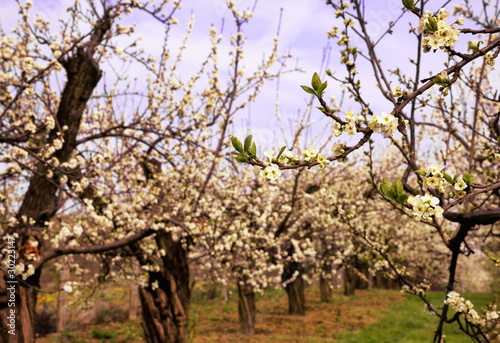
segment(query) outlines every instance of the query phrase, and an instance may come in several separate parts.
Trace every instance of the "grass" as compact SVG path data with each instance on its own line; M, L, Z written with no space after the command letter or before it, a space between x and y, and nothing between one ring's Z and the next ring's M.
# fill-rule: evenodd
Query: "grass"
M355 333L344 332L339 335L338 343L385 343L400 342L411 343L432 342L433 334L438 322L437 316L425 314L423 310L423 302L415 296L405 295L404 301L390 304L392 311L386 313L380 321ZM471 343L470 338L466 337L459 329L456 323L444 326L444 333L448 342L461 343ZM462 294L463 297L472 301L478 309L493 300L494 296L490 294L476 294ZM429 292L428 296L432 304L438 306L443 303L444 297L442 293Z
M198 316L196 327L196 334L193 343L228 342L262 343L281 342L294 343L292 342L317 343L336 342L336 336L343 331L370 325L381 319L386 312L391 310L388 303L402 301L403 299L399 292L374 290L370 291L358 291L355 297L344 297L340 290L334 292L332 303L320 303L319 289L307 289L306 294L306 316L292 316L287 313L288 307L286 293L282 290L269 290L257 298L256 325L256 334L250 337L242 335L237 331L239 327L237 305L237 297L233 295L225 305L220 299L215 299L193 304L190 311ZM213 321L214 317L222 318L217 321ZM228 308L235 309L229 313Z
M220 296L210 300L205 296L194 294L188 326L189 341L193 343L238 343L328 343L332 342L345 343L383 343L387 342L410 343L431 342L437 323L436 316L424 314L423 303L418 297L408 295L402 296L399 291L375 290L358 290L353 298L344 296L341 290L335 290L332 299L329 303L321 303L319 297L319 289L306 289L306 316L289 316L286 293L282 290L269 290L257 297L256 326L256 334L249 337L239 333L237 294L233 293L225 303ZM114 343L143 342L143 334L139 319L133 322L112 320L95 325L91 325L38 339L39 343L57 343L110 342ZM471 342L458 329L455 324L444 327L448 342L456 343ZM465 298L471 300L478 309L493 299L493 294L463 294ZM116 294L107 294L113 308L127 311L127 298ZM435 305L442 304L442 294L430 292L429 297ZM112 289L118 293L120 289Z

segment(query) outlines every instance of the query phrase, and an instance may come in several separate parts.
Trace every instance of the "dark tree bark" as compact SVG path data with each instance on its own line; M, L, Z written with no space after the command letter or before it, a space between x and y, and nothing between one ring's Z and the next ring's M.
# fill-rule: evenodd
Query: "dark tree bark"
M154 289L152 287L140 288L139 293L142 307L143 323L142 323L146 340L149 343L186 343L188 339L187 327L190 298L188 256L186 249L180 241L175 241L172 237L171 233L162 232L158 232L156 238L159 249L163 249L167 252L162 261L163 265L161 271L157 273L150 273L150 284L158 281L158 288ZM140 258L141 263L146 262Z
M344 269L344 295L349 296L354 296L356 287L355 288L357 276L355 270L350 266L346 266Z
M331 298L332 292L330 286L330 282L329 278L328 278L323 275L327 275L331 276L332 274L332 267L330 262L328 262L323 264L322 268L322 272L320 276L320 301L323 302L328 302Z
M253 335L255 332L255 312L256 308L255 299L255 294L252 288L247 285L243 280L238 283L238 288L239 302L238 304L240 332L247 335Z
M282 280L287 283L285 289L288 295L289 313L295 315L305 315L305 285L304 281L302 277L302 271L299 265L295 262L288 264L282 276ZM293 278L295 278L293 281L288 281ZM299 274L295 276L296 272Z
M370 275L368 263L360 261L357 258L355 264L358 273L355 273L355 288L358 289L368 289L369 287L369 282L360 276L360 274L363 275L369 280Z
M399 284L397 280L394 280L389 278L385 276L383 272L379 271L375 274L375 288L384 289L399 289Z
M76 138L79 131L81 119L91 95L98 83L102 74L97 63L93 58L94 47L103 40L106 33L110 28L109 16L105 15L97 30L93 34L86 48L78 48L73 54L61 62L67 73L67 81L64 87L56 116L58 126L49 133L47 143L51 144L58 137L59 129L64 126L69 127L63 134L64 141L61 149L52 154L62 163L68 161L76 146ZM55 180L50 181L46 178L47 166L41 162L37 167L37 172L31 177L27 193L16 216L21 224L11 229L19 235L16 248L21 256L25 256L25 248L28 237L34 237L38 242L42 242L40 229L54 216L58 208L58 192L57 181L58 175L55 175ZM10 335L7 318L10 309L6 305L6 287L0 287L0 342L19 342L30 343L35 342L35 315L37 291L40 287L41 268L39 268L25 282L16 284L16 336ZM32 226L25 224L20 220L23 216L34 219L36 223ZM2 286L6 285L6 273L0 270L0 278Z

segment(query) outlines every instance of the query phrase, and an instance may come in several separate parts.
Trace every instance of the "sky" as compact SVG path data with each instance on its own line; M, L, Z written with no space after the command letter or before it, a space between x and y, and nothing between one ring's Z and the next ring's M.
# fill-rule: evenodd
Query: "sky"
M325 70L329 69L336 75L345 75L345 68L340 63L339 47L334 40L328 40L326 32L341 22L335 18L335 10L320 0L261 0L257 2L253 18L244 26L243 33L247 41L244 51L245 58L243 62L247 76L271 49L277 31L281 9L283 10L279 36L279 56L289 52L293 55L288 67L300 66L304 72L285 73L278 82L268 82L257 100L236 117L233 129L236 135L243 136L246 132L251 131L258 146L279 148L282 144L280 125L275 116L275 102L279 96L279 113L288 134L294 129L290 126L304 111L310 98L299 85L309 85L313 73L317 72L326 80ZM183 0L182 9L174 15L180 22L172 30L169 36L169 45L174 50L181 44L187 24L191 15L195 17L194 29L179 73L189 73L200 65L210 48L208 33L212 25L219 30L223 26L223 36L229 36L235 29L224 0ZM377 47L385 70L398 68L408 71L408 75L413 75L414 71L407 59L416 55L416 39L408 33L409 21L415 26L418 18L406 13L397 24L392 35L385 37ZM365 12L370 36L375 42L391 20L400 17L402 6L400 0L366 1ZM136 13L124 19L124 23L137 23L137 31L135 35L143 38L140 44L148 54L159 56L164 37L162 24L145 14ZM393 109L376 88L370 65L361 62L357 68L365 82L362 87L376 112L389 112ZM34 12L54 23L67 16L65 8L72 4L74 0L34 0ZM15 26L17 8L15 0L0 0L0 22L5 31ZM429 71L438 72L446 58L445 53L424 54L425 69L422 77L427 77ZM309 133L313 135L330 123L314 106L310 118L317 121ZM229 47L227 42L221 46L221 73L228 71L225 61L229 61L227 54ZM324 99L329 99L331 95L340 98L341 89L331 80ZM241 11L254 8L255 0L235 0L236 7ZM350 108L357 109L352 101L347 98L342 109L344 113ZM327 57L327 65L322 66L325 51L331 52ZM359 39L353 39L355 45L364 46Z

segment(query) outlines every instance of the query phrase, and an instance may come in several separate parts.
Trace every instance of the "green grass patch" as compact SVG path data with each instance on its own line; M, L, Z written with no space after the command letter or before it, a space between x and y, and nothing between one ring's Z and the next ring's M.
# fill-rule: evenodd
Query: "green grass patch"
M107 340L116 341L117 334L115 331L106 329L95 329L91 330L91 337L97 339L103 340Z
M398 342L411 343L432 342L434 333L439 320L435 315L426 314L424 311L424 302L419 298L412 295L405 295L402 302L390 304L391 311L385 313L379 321L365 328L352 332L343 331L337 335L338 343L389 343ZM472 342L459 328L457 323L445 325L444 330L447 341L457 343L468 343ZM492 294L477 294L464 293L463 297L472 301L477 311L494 299ZM439 308L443 303L444 294L442 293L429 292L428 297L432 304Z

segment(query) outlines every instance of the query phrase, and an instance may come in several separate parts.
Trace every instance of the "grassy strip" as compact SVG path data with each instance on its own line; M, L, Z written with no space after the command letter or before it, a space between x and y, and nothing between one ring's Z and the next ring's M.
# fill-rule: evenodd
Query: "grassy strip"
M345 331L338 335L338 343L390 343L396 342L407 343L413 343L432 342L434 330L437 328L438 318L434 315L425 314L423 303L418 297L410 295L405 295L403 302L389 304L393 311L386 312L381 320L374 324L360 330L354 333ZM461 332L456 322L452 324L445 326L444 333L448 342L459 343L470 343L471 339ZM495 298L492 294L483 294L475 293L473 294L463 294L463 298L471 300L477 310ZM442 293L429 292L428 296L432 303L437 306L443 303L444 298Z
M306 316L293 316L288 314L287 296L283 290L266 290L263 295L257 297L256 332L255 336L246 336L238 333L238 302L237 295L234 291L226 303L219 295L210 300L204 291L194 290L190 313L189 328L190 342L197 343L253 343L369 343L399 342L397 343L431 342L437 323L437 317L423 313L423 301L416 297L408 295L403 297L399 291L375 290L356 291L356 295L352 297L345 297L340 289L334 291L332 299L329 303L321 303L319 299L319 288L306 289ZM94 303L97 307L93 324L81 325L77 323L71 323L69 331L37 339L41 343L76 343L95 342L128 343L144 341L139 319L133 322L126 320L128 305L128 298L122 289L112 287ZM458 343L471 341L454 325L444 327L448 342ZM493 294L464 294L463 296L473 302L477 310L494 298ZM443 294L430 292L429 297L436 306L442 304ZM106 308L99 308L101 301L106 301ZM74 308L73 319L78 317L78 310Z

